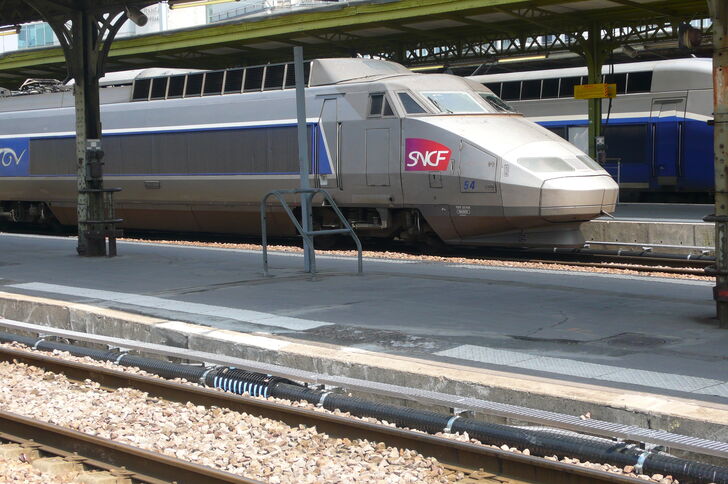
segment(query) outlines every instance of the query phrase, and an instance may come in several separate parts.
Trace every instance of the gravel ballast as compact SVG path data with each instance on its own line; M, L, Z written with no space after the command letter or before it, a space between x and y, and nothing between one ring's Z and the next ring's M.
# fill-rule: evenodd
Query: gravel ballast
M32 384L23 383L22 376L0 383L0 407L28 416L183 459L270 482L456 482L465 477L443 467L434 459L425 459L414 451L398 450L399 457L383 444L329 438L313 429L300 428L292 429L283 423L214 407L210 409L164 401L161 406L164 410L144 408L158 406L162 400L148 397L146 393L131 389L123 389L111 394L99 388L98 384L88 381L80 385L68 380L64 376L19 364L20 373L33 375ZM554 456L548 459L665 484L680 484L670 476L636 474L631 466L623 468L607 464L584 462L567 457L559 459ZM308 465L310 460L305 457L309 451L327 457L323 461L314 459L312 467L304 467L307 473L323 470L324 474L314 475L315 479L308 481L297 480L295 475L260 474L279 468L283 472L289 462L301 461ZM162 378L133 367L122 367L114 364L54 351L55 357L120 371ZM372 418L360 418L338 411L331 412L308 403L269 398L275 402L375 423L395 426ZM274 451L265 450L249 455L240 450L243 443L256 446L256 439L265 444L273 441ZM243 431L241 424L231 425L236 418L251 425L261 422L267 432ZM441 437L484 445L468 435L437 433ZM17 411L5 406L6 399L28 391L30 396L16 400ZM100 404L108 394L110 403L102 405L102 414L82 396L87 394ZM259 474L249 474L242 466L252 462L253 456L263 464L253 467ZM7 374L19 372L12 364L0 363L0 372ZM132 397L134 412L120 409L128 396ZM21 344L0 344L0 346L37 353ZM225 458L225 452L230 449L238 451L235 463ZM417 462L416 473L402 473L410 461ZM95 414L87 415L73 406L79 401ZM529 450L501 446L502 450L529 455ZM56 394L73 409L63 411L63 405L49 396ZM161 421L169 418L170 422L149 427L144 424L157 418ZM341 471L333 461L340 458L347 463ZM377 453L368 459L363 459L362 449ZM216 457L203 459L203 453L211 449ZM43 401L54 402L50 410L43 410ZM200 439L199 429L207 431L208 440ZM231 442L222 443L220 439L226 439L230 429L237 429L230 434ZM378 473L374 465L387 469L384 474ZM369 471L362 476L345 472ZM34 408L34 414L25 413L23 408ZM75 414L80 414L81 423L74 423ZM127 417L135 425L127 429ZM278 439L270 440L269 429ZM159 439L153 438L156 431L163 435ZM182 383L197 386L184 380L174 380ZM176 434L176 425L181 425L180 434ZM71 393L70 398L63 397L64 393ZM352 445L359 448L347 451ZM46 393L46 386L54 387ZM142 433L135 436L135 429ZM184 417L177 415L179 409Z
M0 406L5 410L96 436L113 440L228 472L272 483L310 483L369 482L404 483L415 482L447 483L462 480L463 474L452 473L432 458L426 458L416 452L367 441L331 438L312 427L291 427L281 422L221 408L178 403L150 397L144 392L127 388L110 392L100 388L99 384L88 380L82 383L72 382L64 376L23 364L11 364L2 362L0 372L5 376L0 384Z

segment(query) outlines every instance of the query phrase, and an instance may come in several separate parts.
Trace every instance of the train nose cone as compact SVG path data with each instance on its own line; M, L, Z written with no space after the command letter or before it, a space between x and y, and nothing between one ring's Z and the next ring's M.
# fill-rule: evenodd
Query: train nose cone
M611 177L607 175L594 175L590 176L582 176L558 178L546 180L541 187L540 206L540 212L541 216L551 221L564 221L589 220L600 215L602 211L611 212L615 209L618 187Z

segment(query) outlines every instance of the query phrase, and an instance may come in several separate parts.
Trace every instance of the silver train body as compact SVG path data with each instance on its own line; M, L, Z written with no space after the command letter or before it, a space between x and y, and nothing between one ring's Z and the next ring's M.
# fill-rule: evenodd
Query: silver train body
M585 154L555 134L513 112L484 86L455 76L415 74L395 63L366 59L322 59L307 63L307 116L312 162L311 184L328 190L361 235L415 240L437 238L451 244L538 246L571 246L583 243L579 224L614 209L618 187L611 177ZM123 189L115 197L117 212L127 228L254 234L260 233L258 203L269 190L295 188L298 183L293 65L282 64L221 71L137 75L133 82L112 81L101 90L105 184ZM76 224L76 175L73 96L71 92L0 97L0 201L5 216L17 221L36 222L54 218L66 225ZM269 214L272 232L290 236L294 229L281 210L271 206ZM330 209L316 205L313 218L317 227L335 226Z

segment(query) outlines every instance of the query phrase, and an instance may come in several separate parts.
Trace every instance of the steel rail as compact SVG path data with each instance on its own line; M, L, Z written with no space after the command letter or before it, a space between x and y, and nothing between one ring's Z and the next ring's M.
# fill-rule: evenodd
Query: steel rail
M241 358L204 352L195 350L61 329L0 318L0 326L26 332L32 332L96 344L115 346L167 357L180 358L218 365L236 367L318 385L328 385L382 396L408 400L443 407L471 410L475 413L501 417L609 438L620 438L624 440L650 443L702 455L712 455L724 459L728 458L728 443L673 433L662 430L649 429L593 419L582 419L572 415L483 400L478 398L455 396L439 392L412 388L342 376L334 376Z
M571 483L588 484L615 483L633 484L645 482L640 479L527 455L407 430L287 405L263 399L253 398L126 372L111 370L101 367L4 347L0 347L0 361L19 362L42 368L47 371L62 373L74 380L92 380L107 388L123 388L130 387L167 400L198 405L222 407L237 411L278 420L292 426L314 426L320 431L335 437L361 439L384 443L390 446L415 450L428 457L434 457L442 463L475 470L480 469L508 478L543 484L567 484ZM241 482L237 481L203 481L208 482Z
M162 483L193 484L257 484L261 482L149 451L133 447L129 445L102 438L16 414L0 410L0 427L13 441L15 437L27 440L31 440L36 444L58 450L64 453L76 454L85 459L106 463L118 468L123 467L128 477L153 484Z

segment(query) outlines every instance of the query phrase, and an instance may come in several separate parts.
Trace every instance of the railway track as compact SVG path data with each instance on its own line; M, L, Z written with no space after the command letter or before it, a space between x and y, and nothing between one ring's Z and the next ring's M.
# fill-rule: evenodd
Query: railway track
M7 463L13 460L29 464L50 476L73 476L74 482L127 484L138 483L160 484L167 483L208 483L212 484L249 483L260 483L255 480L243 478L213 469L84 433L5 411L0 411L0 442L6 445L0 445L0 473L3 459Z
M81 382L90 380L99 383L105 389L133 388L147 393L149 398L159 398L169 401L221 408L276 420L293 427L312 427L333 437L381 442L388 446L416 451L426 457L434 457L461 482L484 483L577 483L581 484L646 482L641 479L470 443L289 405L263 399L248 397L97 366L26 351L0 346L0 361L27 364ZM258 482L117 442L0 411L0 439L26 445L32 439L32 445L43 451L81 462L89 466L117 473L131 482L225 483L236 482Z

